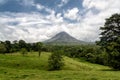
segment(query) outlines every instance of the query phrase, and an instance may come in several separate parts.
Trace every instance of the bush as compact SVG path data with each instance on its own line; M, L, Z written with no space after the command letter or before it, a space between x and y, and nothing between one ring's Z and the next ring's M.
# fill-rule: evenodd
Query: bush
M27 50L24 48L21 49L21 53L24 57L27 53Z
M116 69L120 70L120 53L116 50L115 50L109 53L109 59L110 59L108 63L109 63L109 66L115 69Z
M61 56L62 51L54 51L51 55L48 60L48 70L58 70L62 69L62 68L64 64L62 54Z
M91 53L86 54L85 56L87 60L87 61L94 62L95 61L94 57L95 59L95 55Z

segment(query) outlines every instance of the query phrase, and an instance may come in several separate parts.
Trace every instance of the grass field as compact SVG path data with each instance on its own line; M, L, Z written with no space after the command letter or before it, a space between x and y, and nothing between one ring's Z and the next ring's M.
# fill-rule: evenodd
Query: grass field
M64 57L65 66L64 66L62 70L58 71L47 71L47 68L50 66L47 66L47 61L50 54L51 53L42 52L41 56L39 58L36 52L32 52L34 53L30 53L26 56L23 56L18 53L14 54L0 55L0 80L120 80L120 71L114 71L110 68L105 66L90 63L83 60L73 59L68 57Z

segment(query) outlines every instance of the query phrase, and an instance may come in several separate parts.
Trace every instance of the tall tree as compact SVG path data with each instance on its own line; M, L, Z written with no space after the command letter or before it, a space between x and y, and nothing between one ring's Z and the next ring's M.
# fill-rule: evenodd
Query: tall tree
M116 69L120 69L120 14L114 14L109 18L107 18L105 23L104 27L99 28L102 30L100 40L98 43L98 45L99 45L104 49L106 49L107 53L108 56L106 57L110 60L108 60L108 64L112 67Z
M42 49L42 43L40 42L35 43L37 44L37 49L39 54L39 58L40 57Z
M25 48L26 48L26 42L23 40L19 40L19 45L20 49Z
M6 48L4 44L2 43L0 43L0 53L5 53L6 52Z
M11 47L11 43L8 39L7 41L5 41L6 52L9 53L10 53L12 46Z

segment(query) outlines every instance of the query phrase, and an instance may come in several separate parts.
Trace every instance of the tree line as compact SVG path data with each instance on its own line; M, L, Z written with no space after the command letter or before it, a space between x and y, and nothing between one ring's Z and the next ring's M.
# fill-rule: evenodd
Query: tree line
M43 44L41 42L31 43L27 43L23 40L19 40L19 41L16 40L12 42L8 40L4 41L5 42L1 41L0 42L0 53L6 54L4 53L11 53L21 51L19 50L24 49L28 51L28 52L33 51L39 51L40 54L42 47Z

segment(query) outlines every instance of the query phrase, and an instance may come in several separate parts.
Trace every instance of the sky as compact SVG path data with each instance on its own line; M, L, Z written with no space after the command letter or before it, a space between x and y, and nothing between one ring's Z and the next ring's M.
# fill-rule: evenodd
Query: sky
M101 31L98 29L102 26L104 26L105 20L105 19L110 17L111 15L116 13L120 13L120 0L0 0L0 41L11 40L9 41L20 40L24 40L27 42L34 42L43 41L49 39L58 33L62 31L64 31L68 33L72 36L80 40L91 42L93 42L97 40L99 40L99 35Z

